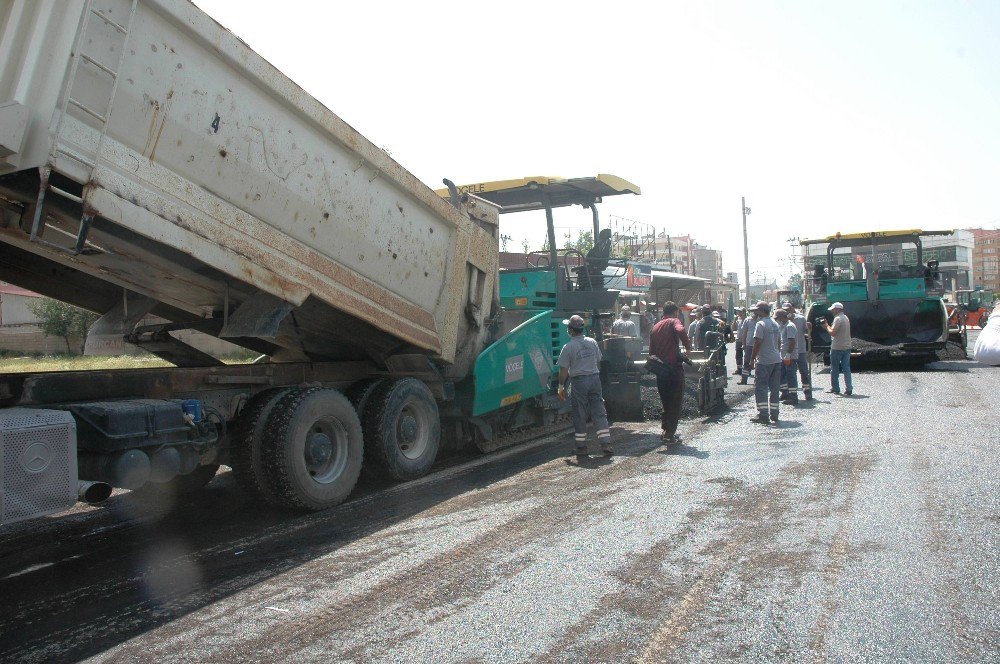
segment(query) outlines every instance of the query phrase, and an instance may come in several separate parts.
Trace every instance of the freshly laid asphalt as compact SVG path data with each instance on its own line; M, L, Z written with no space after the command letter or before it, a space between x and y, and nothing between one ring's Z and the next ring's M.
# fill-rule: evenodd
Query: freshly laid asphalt
M362 489L360 497L334 510L309 516L262 510L244 502L227 473L173 509L145 504L123 493L101 507L80 507L66 515L0 528L0 661L381 661L416 662L818 660L845 661L999 661L1000 641L1000 369L956 361L935 363L921 370L874 370L856 374L853 398L819 393L813 403L783 410L780 427L750 424L751 401L741 400L717 419L685 421L686 443L675 449L660 448L655 422L614 426L616 457L579 464L567 456L572 441L566 435L451 465L415 483ZM814 382L827 388L825 373Z

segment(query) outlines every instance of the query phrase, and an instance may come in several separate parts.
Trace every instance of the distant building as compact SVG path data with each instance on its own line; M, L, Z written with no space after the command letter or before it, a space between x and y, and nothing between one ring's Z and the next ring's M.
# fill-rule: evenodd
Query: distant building
M637 256L637 259L657 265L658 269L690 275L694 275L694 262L692 248L693 243L691 237L687 235L681 236L670 236L662 234L643 247Z
M966 230L956 230L952 236L930 236L922 238L924 264L932 260L939 260L939 268L943 284L946 291L954 291L960 289L969 289L973 279L974 234Z
M995 292L1000 292L1000 229L969 229L969 233L973 234L974 243L972 254L972 288L978 287Z
M766 298L765 295L770 294L772 300L778 288L776 281L769 281L759 280L751 283L748 287L748 294L751 304Z
M695 260L695 276L707 279L713 282L720 283L726 281L725 274L722 267L722 252L696 243L692 246Z

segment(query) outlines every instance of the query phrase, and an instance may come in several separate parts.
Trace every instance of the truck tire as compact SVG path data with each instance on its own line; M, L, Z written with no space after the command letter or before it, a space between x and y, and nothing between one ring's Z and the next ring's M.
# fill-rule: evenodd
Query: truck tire
M259 393L250 399L237 418L231 431L229 464L233 470L234 476L239 486L250 499L271 503L271 495L262 473L261 458L262 439L265 425L276 404L291 388L273 388Z
M357 415L349 400L337 390L326 388L291 389L275 403L264 427L261 448L261 474L267 486L270 502L278 506L297 509L318 510L332 507L344 501L356 485L361 468L364 451L364 441Z
M389 379L384 378L376 378L372 379L365 379L357 382L350 386L345 394L355 408L359 418L363 422L364 415L363 414L372 394L377 388Z
M413 378L405 378L394 380L386 380L374 390L363 415L366 464L378 474L400 480L416 479L428 473L434 462L439 449L441 426L437 404L428 387L420 380Z

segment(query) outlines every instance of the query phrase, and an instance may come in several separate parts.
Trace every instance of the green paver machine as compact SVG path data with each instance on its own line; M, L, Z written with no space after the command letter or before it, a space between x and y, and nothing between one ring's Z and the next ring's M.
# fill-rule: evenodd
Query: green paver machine
M601 369L606 401L611 419L642 419L642 404L640 390L642 341L637 339L608 336L603 333L602 320L612 315L619 291L606 289L603 272L610 265L625 268L624 261L611 259L608 248L598 245L587 256L574 249L557 250L553 213L554 209L576 205L591 209L595 240L602 235L597 205L607 196L641 193L639 187L617 176L602 174L595 177L565 178L539 176L466 185L437 191L442 196L474 195L501 206L501 214L544 210L549 249L535 255L537 265L500 272L499 295L502 308L501 330L511 330L480 355L474 368L475 394L474 414L491 420L483 423L491 428L498 418L503 429L518 428L539 418L521 403L553 393L557 356L569 337L561 321L574 313L585 317L589 332L601 345L604 358ZM533 338L545 337L550 352L544 357L538 351L520 352L520 347ZM551 410L551 404L541 404L543 410ZM530 372L533 378L522 378Z
M936 261L923 262L922 237L951 235L953 231L925 231L907 230L840 234L820 239L802 241L801 245L826 245L826 257L813 259L811 279L811 300L806 318L813 323L811 335L813 351L827 356L831 342L829 334L816 322L822 318L832 321L828 308L832 302L841 302L850 321L853 340L853 354L867 360L904 359L930 361L936 358L936 353L945 347L949 337L946 309L942 299L944 292Z

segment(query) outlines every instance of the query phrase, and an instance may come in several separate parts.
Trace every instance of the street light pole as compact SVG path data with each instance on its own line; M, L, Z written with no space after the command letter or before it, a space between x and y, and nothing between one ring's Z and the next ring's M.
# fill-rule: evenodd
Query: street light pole
M752 211L746 206L745 197L742 197L743 236L744 242L745 276L746 300L746 307L751 306L749 270L748 247L747 226L746 217Z

